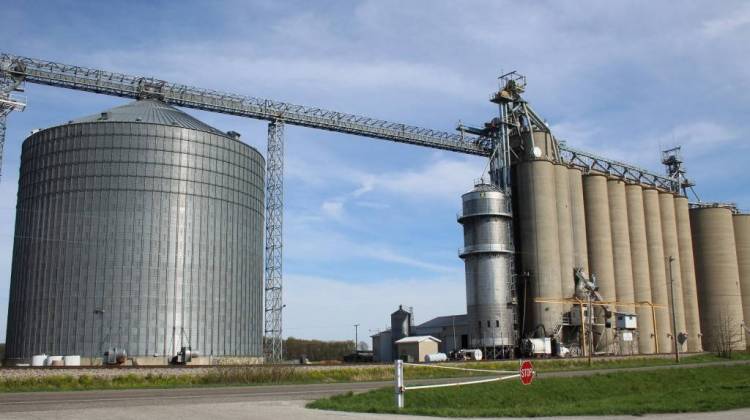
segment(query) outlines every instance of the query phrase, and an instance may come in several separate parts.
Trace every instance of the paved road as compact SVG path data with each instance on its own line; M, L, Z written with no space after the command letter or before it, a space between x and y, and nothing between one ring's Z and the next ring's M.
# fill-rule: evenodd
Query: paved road
M347 420L351 419L364 420L428 420L428 417L334 412L304 409L305 401L296 400L294 401L259 401L207 403L184 405L157 405L105 408L69 409L58 411L38 411L10 413L0 413L1 419L25 419L96 420L137 420L144 419L197 420L263 419L284 420ZM665 415L641 416L646 419L671 420L723 420L729 418L733 420L750 419L750 409L711 413L687 413ZM634 420L634 416L612 416L605 419ZM602 417L564 417L568 419L594 420ZM548 417L536 419L553 419Z
M330 417L383 418L383 416L326 412L304 409L304 403L310 400L351 391L361 392L386 386L392 386L392 382L372 382L364 383L258 386L173 389L127 390L21 393L0 394L0 419L48 419L52 418L67 419L118 419L157 418L206 419L217 420L235 418L313 419ZM632 368L591 371L575 371L540 373L539 378L582 376L605 372L682 368L707 365L687 365L641 368ZM716 414L697 414L693 417L678 415L679 419L700 418L712 419L725 418ZM750 410L739 410L731 414L734 419L750 418ZM410 381L410 384L455 381L455 379ZM750 360L718 363L724 365L749 364ZM397 416L402 420L407 417Z

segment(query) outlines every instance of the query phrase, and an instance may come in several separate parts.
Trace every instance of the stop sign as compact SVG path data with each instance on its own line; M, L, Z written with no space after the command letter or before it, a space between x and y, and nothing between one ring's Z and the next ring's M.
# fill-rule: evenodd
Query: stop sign
M520 378L522 384L527 385L531 384L533 380L534 373L532 364L530 360L522 360L520 364L520 370L519 368Z

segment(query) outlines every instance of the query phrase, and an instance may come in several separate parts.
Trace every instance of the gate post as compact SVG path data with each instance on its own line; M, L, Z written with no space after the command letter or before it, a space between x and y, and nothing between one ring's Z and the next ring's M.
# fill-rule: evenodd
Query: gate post
M395 394L396 404L398 409L404 408L404 388L403 365L403 361L399 359L395 361Z

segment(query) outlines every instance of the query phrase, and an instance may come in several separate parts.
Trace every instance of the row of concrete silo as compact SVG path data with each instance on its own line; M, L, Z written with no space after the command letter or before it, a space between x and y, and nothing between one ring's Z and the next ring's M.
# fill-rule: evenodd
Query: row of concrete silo
M728 317L736 328L742 321L743 298L746 320L750 316L750 215L732 215L732 211L723 207L689 209L687 198L670 192L630 182L606 174L559 164L552 157L520 161L516 165L515 199L518 230L520 273L525 279L521 290L526 303L521 315L523 336L550 336L558 332L572 304L561 302L575 294L575 268L596 276L602 302L611 302L607 309L616 313L637 314L638 326L635 341L627 343L615 339L615 330L602 328L598 342L619 343L619 349L607 348L599 350L626 353L665 353L673 351L673 331L677 330L679 350L695 352L716 345L716 326L718 321ZM745 295L740 294L741 278L744 283Z
M731 206L712 204L710 205L694 205L690 210L690 226L693 238L695 265L700 311L700 321L704 334L704 344L707 350L746 349L746 328L743 321L750 319L750 245L750 215L736 213Z

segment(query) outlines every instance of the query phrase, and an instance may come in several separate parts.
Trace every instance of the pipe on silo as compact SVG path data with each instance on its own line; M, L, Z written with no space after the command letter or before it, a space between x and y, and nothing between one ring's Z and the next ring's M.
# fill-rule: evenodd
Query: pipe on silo
M577 168L568 168L572 229L572 234L574 249L574 266L577 268L582 268L585 273L589 273L588 249L587 244L585 211L582 178L582 171Z
M659 202L662 226L662 235L665 258L665 268L668 293L671 298L669 303L674 307L670 309L670 315L674 316L674 325L676 329L675 333L678 334L686 332L686 325L683 299L682 280L675 207L674 202L675 195L670 192L659 192ZM679 341L678 346L681 352L687 351L687 343L679 344Z
M703 351L700 323L700 317L696 282L692 240L690 226L688 199L682 196L677 196L675 199L675 212L677 227L677 232L682 282L683 300L685 315L685 327L688 335L687 348L689 352L699 352Z
M736 342L731 348L738 350L745 350L745 334L741 326L743 314L738 262L731 209L722 207L703 207L690 209L690 219L693 242L697 285L704 349L715 351L720 342L729 338Z
M643 195L643 188L639 185L627 185L625 189L626 195L630 245L634 291L634 298L636 302L651 302L652 300L649 266L649 255L647 241ZM654 313L650 306L642 305L636 307L638 327L638 348L640 354L652 354L656 352L656 346L654 332Z
M525 311L523 315L524 335L536 333L540 326L544 327L545 335L552 334L554 327L562 322L562 304L552 303L536 303L535 298L562 299L562 293L557 218L554 165L550 161L536 160L517 163L518 193L518 211L522 273L528 273L525 286Z
M740 280L740 286L744 319L745 325L750 327L750 214L735 214L733 217L736 247ZM746 337L746 342L750 344Z
M587 238L589 255L589 263L591 274L596 276L599 292L604 301L615 301L617 298L615 285L612 240L607 185L607 178L602 174L588 174L583 177L583 186L586 215ZM601 335L597 344L597 350L610 352L610 347L613 341L612 329L606 329ZM616 307L609 305L609 310L614 311Z
M651 188L644 188L643 195L646 231L649 260L649 269L651 284L652 304L663 306L655 309L656 327L655 335L656 335L659 353L672 353L672 347L670 336L672 330L670 321L669 308L669 299L666 276L666 270L662 231L661 215L659 203L658 191Z
M615 286L617 301L623 303L613 308L618 312L622 312L630 314L636 314L634 305L626 305L634 302L634 290L630 241L627 204L624 181L617 179L609 179L607 183L611 230ZM620 340L620 354L630 354L637 353L637 347L630 342Z
M572 227L572 219L570 197L570 187L567 167L562 165L555 165L555 171L558 231L562 296L569 299L575 295L574 258L574 247ZM564 312L569 310L570 305L565 305Z

